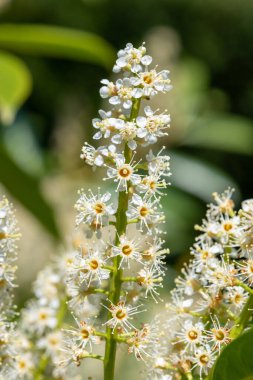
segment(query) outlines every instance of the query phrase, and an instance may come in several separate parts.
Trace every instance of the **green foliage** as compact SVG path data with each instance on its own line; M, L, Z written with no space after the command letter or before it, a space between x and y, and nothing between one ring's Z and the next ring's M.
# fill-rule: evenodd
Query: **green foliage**
M50 233L57 239L61 238L55 218L53 210L44 197L40 189L39 181L20 168L16 164L8 154L4 147L0 144L0 173L1 181L11 194L29 210L33 214L49 233Z
M213 114L208 117L204 116L195 122L193 127L189 129L186 137L183 142L184 145L208 148L229 152L251 155L253 154L253 125L251 121L239 116L222 114L220 115Z
M214 368L213 373L210 380L253 380L253 355L252 351L253 337L253 331L252 329L235 340L224 349L217 361Z
M81 31L58 27L42 25L30 25L2 24L0 27L0 47L18 53L26 53L33 55L64 58L97 64L107 68L111 67L115 55L114 50L111 45L102 38L94 34ZM44 198L39 187L39 181L34 178L21 169L12 159L8 154L6 150L2 147L0 152L1 170L1 181L12 195L17 199L43 224L46 229L56 237L59 238L59 232L54 217L53 211ZM22 60L11 54L6 52L0 52L0 119L3 124L12 124L16 114L31 92L32 86L32 81L30 72Z
M229 186L237 188L237 186L233 179L224 171L214 165L199 159L194 158L188 155L176 152L172 152L171 157L171 162L173 177L173 185L184 191L189 193L206 202L210 202L210 194L215 191L222 192L225 188Z
M111 45L102 38L92 33L60 27L41 25L24 24L20 25L12 24L2 24L0 27L0 47L20 53L26 53L34 55L45 56L60 58L64 58L82 61L89 62L101 65L107 68L110 68L115 57L115 52Z
M15 115L17 111L27 98L31 91L32 82L30 73L23 61L16 57L11 54L4 52L0 52L0 120L5 124L10 124L14 119Z

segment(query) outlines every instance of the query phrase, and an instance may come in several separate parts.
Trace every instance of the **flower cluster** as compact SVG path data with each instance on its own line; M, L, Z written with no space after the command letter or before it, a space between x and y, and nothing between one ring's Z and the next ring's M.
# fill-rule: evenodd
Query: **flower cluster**
M238 213L234 209L234 203L231 198L233 190L229 189L220 195L214 192L213 196L215 202L209 205L206 216L201 225L196 225L196 230L201 232L191 250L192 259L175 281L176 286L171 293L171 302L167 304L166 320L163 325L164 334L167 338L159 340L160 352L165 351L159 358L163 365L157 364L157 357L153 364L153 368L150 372L150 379L166 373L172 379L191 378L198 375L202 379L208 374L222 348L235 338L248 326L251 317L248 312L253 301L253 200L244 201ZM245 314L249 316L245 319L240 317Z
M17 259L17 248L16 243L20 236L17 224L12 205L8 201L5 197L0 200L0 300L0 312L9 312L12 310L9 310L12 304L12 290L15 286L15 275L17 267L16 268L15 262Z
M84 226L87 240L78 249L68 269L66 283L69 299L68 304L76 321L76 326L65 330L66 343L64 352L69 353L70 361L80 364L81 359L96 355L96 346L105 342L105 352L104 365L107 372L106 357L115 356L110 342L114 340L127 344L129 353L134 353L137 359L143 358L156 354L154 343L157 339L157 323L146 324L140 329L136 328L135 315L145 311L143 303L148 296L157 303L160 299L160 291L165 270L164 259L169 250L163 248L161 224L165 222L160 200L169 184L167 178L171 175L169 157L163 154L164 146L156 156L150 149L145 153L143 158L139 158L138 149L150 146L168 134L170 119L168 114L152 110L150 106L144 106L143 116L139 115L141 101L148 100L158 93L165 93L171 89L168 70L157 72L155 68L149 69L153 59L147 54L144 44L137 49L128 43L124 50L120 50L113 71L117 73L123 73L123 77L113 82L103 79L100 91L101 98L109 100L110 111L99 110L99 118L93 119L92 124L95 129L94 140L104 139L105 144L97 149L86 143L82 149L81 158L93 168L104 167L106 171L105 182L115 184L115 190L118 195L118 203L110 190L102 194L100 187L97 192L90 190L86 193L81 189L75 207L77 211L76 223L78 227ZM107 309L107 315L101 327L101 322L93 316L103 315ZM113 379L113 372L107 378Z
M74 258L74 251L71 251L61 256L56 258L47 266L39 272L33 286L34 297L25 306L20 312L19 318L15 323L8 320L0 320L1 361L0 364L0 379L18 379L31 380L38 378L42 375L57 380L64 380L70 377L76 380L82 379L76 373L75 367L65 367L69 362L69 358L63 347L66 343L62 326L67 315L67 307L66 303L67 295L67 291L64 282L69 264ZM1 318L5 314L1 313Z
M15 335L15 323L11 321L16 314L14 305L13 304L13 289L15 286L16 272L17 248L16 243L20 236L13 208L9 201L5 197L0 200L0 343L1 347L0 356L0 363L6 364L10 362L10 357L13 352L13 341L17 338Z

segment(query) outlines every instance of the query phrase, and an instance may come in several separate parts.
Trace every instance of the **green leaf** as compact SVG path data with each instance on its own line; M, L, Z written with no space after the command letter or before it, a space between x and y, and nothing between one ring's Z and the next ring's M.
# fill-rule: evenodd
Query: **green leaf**
M199 198L205 202L209 202L211 197L212 192L223 192L228 186L237 189L237 185L231 177L220 169L215 166L201 160L201 161L188 155L174 152L170 153L171 159L172 172L173 174L171 178L172 185ZM235 197L240 193L237 190Z
M16 113L19 108L27 98L31 91L32 82L30 73L25 64L18 58L8 53L0 51L0 120L5 124L9 124L13 122Z
M115 58L115 52L112 46L102 38L92 33L84 32L80 30L76 30L60 27L42 25L24 24L20 25L12 24L2 24L0 27L0 47L20 53L28 53L33 55L46 56L61 58L66 58L74 60L86 61L102 65L107 68L110 68Z
M189 129L188 133L183 142L183 145L202 147L231 152L250 155L253 155L253 123L245 118L233 115L231 116L221 114L223 115L215 115L198 119L194 123L194 127Z
M173 186L169 187L167 192L167 196L162 198L163 211L164 211L166 218L166 230L167 234L166 238L168 242L171 252L179 252L181 253L187 250L193 241L193 226L201 219L203 215L203 211L202 207L201 202L190 195L183 192L177 189ZM183 236L183 238L179 238L179 236Z
M45 228L49 232L58 240L60 239L60 233L55 218L53 210L44 197L40 189L39 181L33 177L16 165L3 146L2 144L0 147L0 178L2 183L6 188L17 200L21 202L23 206L27 208L38 220Z
M211 380L253 380L253 353L252 349L253 343L253 330L250 330L242 335L227 346L222 352L216 363L212 373Z

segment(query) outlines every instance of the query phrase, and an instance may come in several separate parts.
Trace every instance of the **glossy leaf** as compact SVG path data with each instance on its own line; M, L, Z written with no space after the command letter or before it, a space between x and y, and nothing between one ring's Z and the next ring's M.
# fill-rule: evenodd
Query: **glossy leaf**
M231 152L252 155L253 153L253 123L246 119L245 118L233 115L232 116L226 115L215 115L211 117L204 117L196 120L193 127L189 129L188 133L183 142L184 145L194 146L214 149L218 150Z
M200 221L203 216L203 209L201 203L192 196L177 189L173 185L168 188L167 194L168 195L162 198L163 211L164 211L166 218L166 238L172 254L182 252L188 251L189 247L193 242L194 228L193 226ZM183 239L179 237L183 235Z
M171 154L172 179L171 180L174 186L199 198L205 202L210 202L211 193L215 191L222 192L228 187L232 187L238 190L235 182L229 175L213 165L184 154L173 152ZM239 196L239 191L237 191L235 196Z
M22 60L11 54L1 51L0 54L0 117L1 121L5 124L10 124L13 120L18 109L22 105L29 95L31 91L31 86L32 82L30 73L28 69Z
M213 373L210 380L253 380L253 355L252 351L253 339L253 330L250 330L235 340L224 349L217 361L214 368Z
M26 24L19 25L15 24L2 24L0 27L0 47L16 52L23 53L28 53L33 55L46 56L91 62L110 68L115 57L115 52L111 45L102 38L92 33L60 27L42 25Z
M39 181L20 168L16 164L8 154L4 147L0 145L0 181L17 200L21 202L23 206L27 208L38 220L45 228L49 232L57 239L61 238L55 218L53 210L44 197L40 189Z

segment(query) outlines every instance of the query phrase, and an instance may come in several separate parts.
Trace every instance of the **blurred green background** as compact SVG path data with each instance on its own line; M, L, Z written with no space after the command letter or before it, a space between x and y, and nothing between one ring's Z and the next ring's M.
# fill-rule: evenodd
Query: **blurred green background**
M23 236L21 248L19 278L21 283L28 283L60 244L64 248L74 228L74 212L73 207L79 187L95 186L100 172L92 174L90 168L85 168L79 156L84 141L92 141L91 119L96 116L99 108L105 106L99 97L100 79L111 76L111 71L116 52L128 42L138 46L145 40L149 51L161 68L169 68L174 89L167 95L157 97L152 105L162 109L167 108L173 117L170 135L166 142L171 159L173 176L164 205L167 216L167 241L172 253L169 259L175 268L181 263L194 239L193 224L199 223L205 212L205 203L210 201L212 191L223 191L227 186L236 187L236 200L252 197L253 115L253 43L253 2L249 0L187 0L130 0L126 1L92 0L0 0L0 170L1 192L10 196L17 210Z

